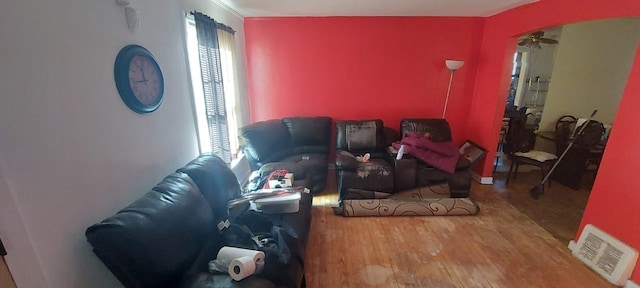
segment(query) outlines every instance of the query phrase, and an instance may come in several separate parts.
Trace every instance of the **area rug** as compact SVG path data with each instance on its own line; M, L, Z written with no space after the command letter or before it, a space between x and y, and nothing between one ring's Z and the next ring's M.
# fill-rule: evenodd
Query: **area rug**
M390 195L388 198L397 199L429 199L450 198L450 191L449 187L447 183L446 183L425 187L416 188L408 190L398 192Z
M479 206L469 198L448 198L449 190L447 184L443 184L400 192L395 194L363 190L351 189L348 192L340 207L333 207L334 214L348 217L367 216L433 216L456 215L475 215L479 213Z
M474 215L479 213L479 206L468 198L441 198L439 199L377 199L355 200L343 200L342 207L334 207L334 213L347 217L368 216L433 216L456 215Z

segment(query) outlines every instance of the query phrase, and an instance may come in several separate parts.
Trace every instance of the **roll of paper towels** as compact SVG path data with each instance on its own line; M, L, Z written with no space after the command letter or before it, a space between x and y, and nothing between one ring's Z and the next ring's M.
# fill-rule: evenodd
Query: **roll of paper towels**
M233 247L226 246L221 248L217 255L217 260L221 260L231 262L236 259L244 257L250 257L254 265L254 271L250 273L255 274L262 272L264 265L265 256L264 252L255 250L245 249ZM229 270L231 271L231 264ZM231 276L231 272L229 273Z
M254 274L256 269L256 264L253 258L249 256L244 256L239 258L232 260L229 266L228 271L229 274L234 280L239 281L245 278Z

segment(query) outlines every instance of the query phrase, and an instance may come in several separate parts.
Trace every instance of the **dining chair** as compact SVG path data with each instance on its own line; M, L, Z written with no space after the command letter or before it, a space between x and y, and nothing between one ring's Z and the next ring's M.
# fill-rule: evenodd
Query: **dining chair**
M560 155L566 147L570 140L575 130L576 126L577 118L573 116L569 115L563 115L556 121L555 128L555 144L556 148L555 152L557 156L561 156Z
M597 148L605 131L603 124L597 121L592 120L581 124L586 126L584 130L578 135L573 135L570 137L575 137L575 141L563 159L558 165L551 176L552 179L559 182L564 185L577 190L580 186L582 177L587 170L588 165L597 164L602 156L603 149ZM557 140L561 154L568 146L571 140L565 140L558 138ZM582 129L578 126L577 131Z
M526 165L538 167L541 173L541 181L549 170L551 166L555 163L557 156L553 154L543 151L533 150L535 143L537 124L527 124L527 116L520 117L512 117L509 121L509 126L506 137L506 142L504 146L504 151L512 162L507 176L506 183L507 185L512 174L515 180L518 170L521 165ZM551 181L549 181L549 186L551 185Z

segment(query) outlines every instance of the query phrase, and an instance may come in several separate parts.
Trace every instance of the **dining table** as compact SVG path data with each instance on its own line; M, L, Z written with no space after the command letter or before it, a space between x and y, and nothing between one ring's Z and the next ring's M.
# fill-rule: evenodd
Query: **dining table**
M586 149L577 145L573 146L560 161L551 175L551 179L574 189L579 189L582 180L582 176L586 173L588 169L595 167L596 172L606 146L606 140L603 140L590 149ZM537 137L553 142L557 142L556 132L549 130L535 131ZM556 143L558 148L562 147L560 151L555 152L559 158L564 151L573 140L573 136L564 143Z

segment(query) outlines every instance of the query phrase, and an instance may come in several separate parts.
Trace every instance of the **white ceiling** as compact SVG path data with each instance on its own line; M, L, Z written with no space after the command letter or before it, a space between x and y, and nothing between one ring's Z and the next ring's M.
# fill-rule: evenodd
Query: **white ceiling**
M222 3L245 17L281 17L290 16L294 17L305 16L436 16L490 16L509 9L529 3L536 2L540 0L212 0L216 2Z

